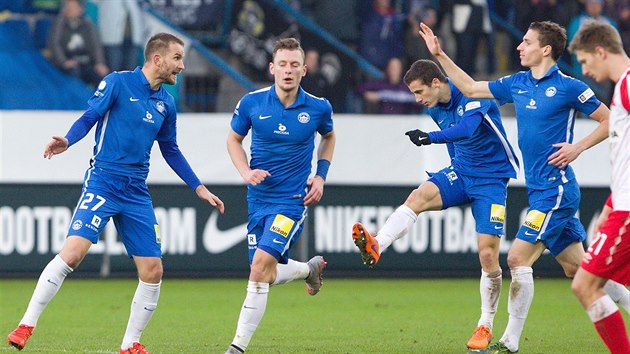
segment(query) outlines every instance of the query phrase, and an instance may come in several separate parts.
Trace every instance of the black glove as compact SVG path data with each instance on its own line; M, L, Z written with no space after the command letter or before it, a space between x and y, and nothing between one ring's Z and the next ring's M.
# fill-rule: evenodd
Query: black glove
M418 146L427 145L431 144L430 137L429 139L429 134L420 130L417 129L415 130L408 131L404 134L407 135L411 141L413 143Z

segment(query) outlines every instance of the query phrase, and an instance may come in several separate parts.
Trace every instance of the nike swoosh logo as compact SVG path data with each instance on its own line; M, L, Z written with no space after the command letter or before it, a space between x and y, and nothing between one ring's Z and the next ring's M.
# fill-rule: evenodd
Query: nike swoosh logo
M267 119L272 117L271 115L265 116L261 115L260 114L258 118L261 120Z
M500 230L504 228L501 226L494 226L495 229Z
M156 309L150 309L146 307L144 307L144 311L145 310L152 312Z
M218 216L218 212L212 212L206 223L203 234L203 244L206 250L210 253L215 254L224 252L246 239L247 229L247 223L242 224L227 230L220 230L217 225Z
M139 99L131 97L130 98L129 100L132 102L140 101L139 100Z
M280 244L284 244L285 243L274 238L272 241L274 243Z
M49 279L47 279L47 282L56 286L57 288L58 286L58 284L54 282Z
M256 307L242 306L246 309L256 309Z
M531 233L527 231L526 230L525 235L530 236L536 235L536 233Z
M518 90L518 94L526 93L529 91L525 90Z

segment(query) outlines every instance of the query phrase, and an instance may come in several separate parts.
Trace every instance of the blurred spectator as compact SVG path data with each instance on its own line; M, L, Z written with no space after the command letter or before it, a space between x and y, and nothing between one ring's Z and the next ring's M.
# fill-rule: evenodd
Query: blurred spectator
M410 0L408 4L409 6L407 19L408 27L405 33L405 51L406 59L409 63L419 59L427 59L432 57L418 33L419 29L419 24L422 22L428 26L438 35L439 31L437 30L438 16L436 9L430 5L434 2L431 0Z
M61 0L31 0L30 7L37 12L41 11L49 13L57 13L60 11L62 2Z
M128 70L133 70L136 66L140 64L139 58L145 38L144 25L141 10L138 4L137 0L100 0L98 11L98 15L99 19L98 23L102 41L105 49L106 58L109 65L113 71Z
M359 51L362 56L371 63L383 71L391 57L403 57L404 53L403 32L403 28L405 17L403 14L397 12L391 5L391 0L373 0L371 8L367 12L362 22Z
M603 0L584 0L584 11L572 19L569 23L567 30L568 43L570 43L579 29L586 21L593 20L609 24L616 28L616 22L612 19L604 15L603 14ZM572 54L571 59L573 70L573 75L581 76L581 65L577 60L576 56Z
M391 58L388 62L384 79L376 81L367 81L358 87L358 92L362 95L365 105L364 109L365 113L394 114L406 114L419 113L422 107L416 103L414 94L411 93L406 85L402 82L403 72L403 62L398 58Z
M488 11L488 4L487 0L454 0L451 11L452 19L452 29L456 39L457 52L456 53L456 62L467 74L474 75L477 71L477 51L481 42L481 38L485 39L486 51L486 73L491 74L496 71L496 59L494 53L494 34Z
M48 46L51 53L53 63L66 73L78 78L94 87L109 71L104 59L102 46L95 28L91 22L84 15L84 9L80 0L66 0L62 9L49 33Z
M331 86L321 71L319 62L320 60L320 55L317 49L312 48L305 51L305 63L307 70L306 76L302 79L301 84L302 88L307 92L318 97L324 97L330 99L331 93Z
M606 14L614 20L616 21L618 28L619 33L621 37L625 52L630 54L630 0L608 0L606 3Z
M335 37L351 48L356 49L359 37L358 5L358 1L366 1L364 0L303 0L303 8L308 6L307 12L317 24L329 32Z

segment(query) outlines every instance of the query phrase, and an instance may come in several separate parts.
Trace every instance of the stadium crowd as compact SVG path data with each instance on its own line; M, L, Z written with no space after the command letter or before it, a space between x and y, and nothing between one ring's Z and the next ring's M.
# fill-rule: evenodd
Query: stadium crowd
M444 41L443 47L463 69L477 79L495 79L508 72L521 70L516 47L532 21L551 20L567 28L570 41L585 20L592 19L612 24L620 32L627 51L630 40L630 0L505 0L346 0L342 2L331 0L286 0L290 6L354 51L383 73L383 78L374 78L356 66L342 76L343 86L332 82L334 75L326 72L325 56L321 48L307 48L317 56L315 63L322 71L314 80L308 79L303 83L332 101L336 113L415 114L425 111L422 107L409 102L410 97L404 88L400 89L400 78L391 78L387 67L392 59L398 59L404 68L417 59L432 58L417 34L419 22L427 24ZM36 44L45 56L62 71L79 78L93 86L109 70L131 70L141 63L140 44L144 39L142 18L139 14L142 8L158 8L159 4L151 0L87 0L71 1L82 5L82 19L92 25L70 25L63 20L65 0L21 0L5 6L0 0L0 11L3 19L25 18L33 28L43 19L43 26L33 31ZM613 85L607 84L600 88L598 84L582 76L576 59L566 52L560 60L568 65L561 67L565 73L580 78L595 88L599 98L609 104ZM193 92L185 80L180 89L183 99L179 102L182 110L195 111L227 111L233 102L225 106L208 104L196 106L187 103L187 92L192 98ZM202 99L213 100L225 93L220 79L202 80ZM209 45L224 58L240 61L244 72L248 73L248 64L235 55L227 43ZM233 14L239 14L238 7L247 8L248 14L253 15L265 9L255 2L244 0L233 2ZM77 65L66 56L68 52L79 53L88 65ZM189 32L194 36L204 38L214 29L201 27ZM15 4L21 2L28 5L27 13L19 13L20 9ZM292 35L300 36L308 30L299 25ZM264 76L252 80L266 84L272 79ZM221 73L201 73L201 75L221 77ZM284 32L292 31L290 20ZM90 29L96 29L97 40Z

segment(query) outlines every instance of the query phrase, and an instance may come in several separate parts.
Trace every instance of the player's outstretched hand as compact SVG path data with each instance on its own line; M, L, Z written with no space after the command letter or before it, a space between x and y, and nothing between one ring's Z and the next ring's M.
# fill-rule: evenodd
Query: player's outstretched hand
M433 31L428 26L423 23L420 23L420 27L419 34L424 40L430 53L435 56L439 56L442 52L439 41L438 37L434 35Z
M427 145L431 144L430 137L429 139L429 134L423 131L417 129L415 130L408 131L404 134L407 135L411 141L413 143L418 146Z
M206 201L213 206L223 215L225 208L224 204L221 199L212 193L203 185L199 185L195 190L196 193L199 198Z
M315 176L308 179L307 184L309 186L309 190L304 198L304 202L305 206L309 206L318 203L321 199L323 195L323 187L325 182L321 176Z
M68 141L65 137L57 136L52 137L53 140L46 145L43 156L49 159L54 155L59 154L67 150L69 145Z

